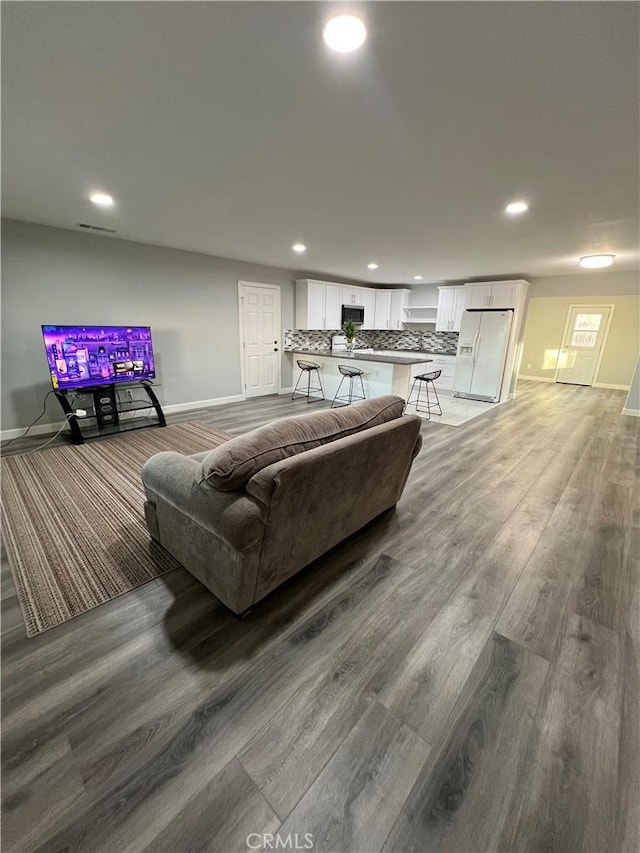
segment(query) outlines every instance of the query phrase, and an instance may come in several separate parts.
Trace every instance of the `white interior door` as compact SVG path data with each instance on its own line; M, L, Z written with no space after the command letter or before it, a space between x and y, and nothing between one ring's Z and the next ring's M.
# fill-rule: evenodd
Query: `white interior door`
M241 327L241 342L244 390L247 397L252 397L278 393L281 357L280 334L280 287L246 283L242 282L239 286Z
M558 355L556 374L556 382L589 386L593 384L606 335L611 311L611 306L573 306L569 309L563 346Z

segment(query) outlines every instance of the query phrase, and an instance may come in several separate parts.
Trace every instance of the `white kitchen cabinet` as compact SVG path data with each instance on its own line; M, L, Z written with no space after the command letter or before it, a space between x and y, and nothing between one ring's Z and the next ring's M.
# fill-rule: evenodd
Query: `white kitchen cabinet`
M339 285L335 285L327 283L326 288L325 313L325 328L329 330L340 330L342 325L341 319L342 315L342 287Z
M445 390L452 391L454 384L454 377L456 356L452 355L431 355L432 360L428 365L428 372L441 370L441 376L435 382L437 390Z
M363 294L364 288L343 286L342 287L342 304L349 305L354 305L361 306L363 303Z
M455 363L456 356L452 355L444 355L428 354L429 362L412 365L411 370L411 375L412 381L418 374L430 373L440 369L441 375L434 383L437 390L449 391L453 390Z
M466 305L467 309L481 309L490 307L491 289L491 285L464 285L467 289L467 298Z
M515 308L515 287L513 282L506 282L502 283L496 283L492 285L491 300L491 307L499 309L510 308Z
M439 287L439 292L436 325L436 331L452 331L459 332L463 313L467 304L467 289L462 285L461 287Z
M375 300L375 316L374 329L396 330L404 328L404 324L406 320L406 308L408 304L409 290L398 289L394 290L377 290Z
M342 286L326 282L305 279L296 281L296 328L307 330L339 330L341 326L342 294Z
M307 290L307 311L302 326L299 320L296 326L307 329L324 329L325 302L326 300L326 286L322 284L314 282L309 282Z
M502 282L472 283L464 284L467 296L466 308L475 309L504 309L515 308L519 290L518 285L523 283L519 281L506 281Z
M402 289L391 290L391 297L389 323L388 328L397 330L404 328L404 324L406 320L406 309L409 299L409 291Z
M387 290L378 290L375 294L375 302L374 329L388 329L389 325L391 305L391 291Z
M362 304L364 308L364 321L362 325L363 330L375 329L375 317L376 291L371 288L362 288L361 294Z

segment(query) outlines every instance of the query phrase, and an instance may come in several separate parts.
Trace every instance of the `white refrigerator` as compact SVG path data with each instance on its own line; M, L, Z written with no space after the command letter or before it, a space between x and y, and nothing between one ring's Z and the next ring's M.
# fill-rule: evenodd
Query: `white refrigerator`
M513 316L513 310L477 310L467 309L463 313L455 367L453 396L496 403L500 400Z

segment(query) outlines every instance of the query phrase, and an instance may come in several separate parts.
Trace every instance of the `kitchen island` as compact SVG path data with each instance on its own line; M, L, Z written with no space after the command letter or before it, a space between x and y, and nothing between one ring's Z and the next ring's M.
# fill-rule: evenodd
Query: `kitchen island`
M347 352L335 352L330 349L316 350L301 348L287 349L293 368L294 386L300 372L295 360L299 358L320 364L320 373L326 398L331 400L335 396L341 377L337 367L340 362L362 370L365 393L368 398L392 394L408 399L412 377L428 369L429 355L423 352L394 354L387 351L368 350Z

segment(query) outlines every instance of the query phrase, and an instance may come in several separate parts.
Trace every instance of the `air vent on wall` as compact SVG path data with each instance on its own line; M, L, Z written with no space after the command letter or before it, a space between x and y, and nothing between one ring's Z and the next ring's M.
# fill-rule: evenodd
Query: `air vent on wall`
M117 233L116 229L114 229L83 223L78 223L78 227L89 230L97 232L110 233Z

